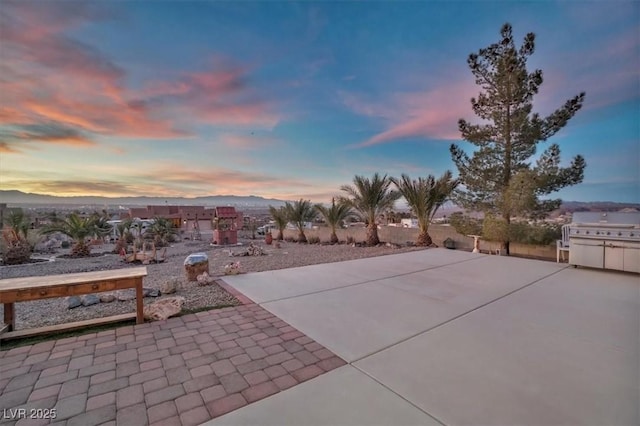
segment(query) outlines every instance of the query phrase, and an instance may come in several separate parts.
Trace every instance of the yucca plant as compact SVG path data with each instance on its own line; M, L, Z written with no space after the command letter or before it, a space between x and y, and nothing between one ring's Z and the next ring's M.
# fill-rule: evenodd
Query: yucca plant
M392 182L387 175L381 176L376 172L371 179L356 175L353 180L353 186L349 185L342 185L340 189L348 194L348 198L343 199L354 209L367 224L367 233L366 242L371 247L380 243L377 230L377 220L378 216L387 210L392 209L395 203L400 197L400 193L390 188Z
M292 204L288 202L285 205L284 209L286 212L288 221L294 223L298 229L298 243L306 243L307 239L304 230L305 223L312 221L316 218L317 213L310 201L301 199Z
M408 205L416 216L418 221L419 233L417 238L416 245L421 246L429 246L433 244L432 239L428 232L429 225L434 216L437 211L449 197L460 182L452 177L452 173L447 170L437 181L433 175L429 175L425 178L421 177L416 180L412 180L408 175L403 174L401 179L391 178L391 180L405 199Z
M276 240L281 241L284 239L283 233L288 223L288 219L287 212L284 206L277 209L273 206L269 206L269 210L272 217L278 229L278 233L276 239Z
M95 235L100 235L103 231L96 224L96 220L94 216L82 217L76 213L72 213L63 219L55 217L52 219L52 223L43 227L41 233L46 235L58 232L69 237L74 240L74 245L72 246L71 255L75 257L86 257L90 255L91 247L87 244L86 239Z
M352 209L348 202L344 200L340 200L336 203L335 197L334 199L333 197L331 206L327 207L320 204L316 204L315 208L319 211L330 228L331 230L330 242L334 244L339 242L336 231L336 228L353 215Z

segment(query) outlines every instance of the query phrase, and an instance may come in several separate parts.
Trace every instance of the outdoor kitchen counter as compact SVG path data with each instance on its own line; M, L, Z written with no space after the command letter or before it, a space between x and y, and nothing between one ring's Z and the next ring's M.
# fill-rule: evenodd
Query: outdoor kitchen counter
M569 263L575 266L580 266L629 272L640 273L640 212L609 213L576 212L574 216L574 221L569 228Z

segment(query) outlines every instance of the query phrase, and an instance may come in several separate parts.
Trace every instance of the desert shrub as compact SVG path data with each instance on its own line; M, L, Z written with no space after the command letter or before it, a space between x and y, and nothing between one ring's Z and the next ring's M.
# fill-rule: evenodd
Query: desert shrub
M450 223L459 234L466 235L480 235L483 228L483 224L481 220L477 219L464 215L460 212L456 212L451 214L449 218Z
M557 240L561 238L561 224L556 224L543 222L531 224L524 222L511 223L509 236L511 241L524 244L545 245L553 244Z
M496 217L492 215L486 215L483 222L482 227L482 235L486 240L493 241L509 241L509 226L504 219Z
M2 236L4 241L2 254L3 256L3 263L7 265L13 265L25 263L29 260L32 252L32 247L25 237L9 228L7 228L2 231Z
M308 237L308 239L307 239L309 244L319 244L320 242L320 238L317 236L310 236L312 237Z
M508 225L503 219L487 216L484 221L482 234L485 239L492 241L504 241L507 236L509 241L523 244L540 245L548 245L554 243L556 240L561 238L561 225L557 224L542 222L532 224L525 222L513 222Z

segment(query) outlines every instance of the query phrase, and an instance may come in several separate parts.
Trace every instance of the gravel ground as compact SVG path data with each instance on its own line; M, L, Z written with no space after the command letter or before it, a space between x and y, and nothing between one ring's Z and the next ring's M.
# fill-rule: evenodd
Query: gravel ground
M279 248L258 243L264 250L265 256L230 256L230 252L243 253L250 240L244 240L242 246L222 247L214 247L204 242L191 241L176 243L167 249L167 259L164 263L147 265L148 276L144 278L143 287L158 288L168 280L179 280L180 286L175 294L185 298L184 309L195 309L237 304L238 300L216 284L201 287L194 282L187 282L182 261L191 253L204 252L208 254L211 277L219 277L224 275L224 265L236 261L240 261L242 273L289 268L315 264L335 262L418 250L420 248L408 247L397 248L384 246L374 247L353 247L349 245L301 245L294 243L282 242ZM68 309L65 298L53 298L30 302L22 302L15 305L17 329L36 327L96 318L131 312L135 312L135 300L96 304L91 306ZM0 266L0 279L8 278L50 275L115 269L140 266L140 264L125 264L118 255L108 253L113 246L105 245L95 248L93 257L80 259L60 258L64 251L44 257L56 257L53 261L11 266ZM145 297L144 304L151 303L165 296L159 298ZM0 313L4 310L0 304Z

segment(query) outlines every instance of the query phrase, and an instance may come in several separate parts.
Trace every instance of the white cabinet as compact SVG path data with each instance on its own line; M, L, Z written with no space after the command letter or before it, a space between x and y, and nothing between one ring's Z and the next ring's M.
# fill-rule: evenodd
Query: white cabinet
M601 240L585 238L570 238L569 264L578 266L582 266L601 269L616 270L640 273L640 243L623 241L607 240Z
M622 243L614 241L604 241L604 268L612 270L624 270L624 246Z
M623 252L623 270L631 272L640 273L640 243L636 244L626 243Z
M579 238L570 238L569 264L579 266L583 266L602 269L604 266L604 248L602 240L598 240Z

